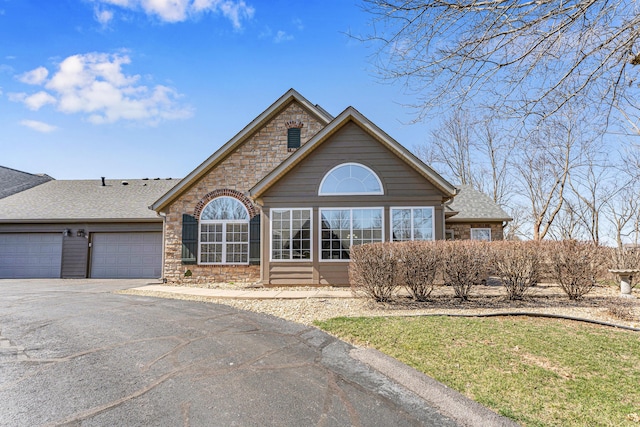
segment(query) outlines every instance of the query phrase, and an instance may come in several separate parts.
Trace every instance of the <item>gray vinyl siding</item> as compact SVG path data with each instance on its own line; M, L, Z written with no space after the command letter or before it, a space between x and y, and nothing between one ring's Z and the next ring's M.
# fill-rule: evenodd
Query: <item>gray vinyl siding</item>
M384 241L390 241L390 208L401 206L434 206L434 230L436 239L444 239L444 222L443 193L404 161L358 126L352 122L345 125L270 188L262 195L263 208L263 250L262 281L267 285L348 285L348 262L319 261L320 208L337 207L353 208L364 207L380 207L384 209ZM302 208L313 208L312 257L310 262L288 263L270 260L270 208ZM323 176L334 167L345 162L355 162L365 165L374 171L382 182L384 195L348 196L318 196L318 190Z
M61 278L87 278L87 272L89 243L87 237L78 237L73 234L71 236L63 237L62 246L62 257Z
M313 266L309 263L292 263L278 262L269 264L269 272L270 284L275 285L302 285L313 284Z
M380 196L318 196L317 192L321 181L325 174L334 167L345 162L358 162L371 168L381 179L385 193L384 198L388 200L406 201L410 199L428 200L441 203L443 194L416 171L382 144L376 141L358 125L350 122L342 128L270 188L262 199L282 201L296 199L320 198L325 203L355 200L363 202L380 200Z

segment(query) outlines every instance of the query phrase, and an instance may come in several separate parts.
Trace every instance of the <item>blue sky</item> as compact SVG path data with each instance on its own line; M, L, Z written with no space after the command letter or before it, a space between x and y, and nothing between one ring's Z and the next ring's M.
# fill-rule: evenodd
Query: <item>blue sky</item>
M219 0L0 0L0 165L35 173L46 173L57 179L184 177L291 87L335 116L351 104L408 148L426 141L428 124L405 125L412 118L411 111L401 105L413 101L402 94L401 87L379 83L372 70L368 48L344 33L367 34L368 17L355 2L340 0L293 2L281 1Z

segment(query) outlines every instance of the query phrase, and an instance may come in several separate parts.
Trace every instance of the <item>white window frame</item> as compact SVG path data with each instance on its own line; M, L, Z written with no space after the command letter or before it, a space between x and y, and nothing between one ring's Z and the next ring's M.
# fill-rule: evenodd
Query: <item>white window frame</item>
M350 210L350 228L349 232L350 242L350 249L353 245L353 210L379 210L381 213L381 238L380 242L385 242L385 212L384 207L361 206L359 207L329 207L319 208L318 219L319 223L318 236L318 258L319 262L350 262L352 259L322 259L322 234L323 230L322 225L322 215L323 211L336 210Z
M304 262L308 263L313 261L313 237L314 233L313 226L313 209L309 208L271 208L269 216L270 220L270 237L269 252L270 262ZM291 244L289 249L291 258L287 259L273 259L273 211L289 211L290 215L290 236L293 236L292 215L293 211L308 211L310 215L309 216L310 225L309 238L310 243L309 246L310 255L309 259L302 259L292 258L293 252L293 248Z
M492 232L491 228L475 228L471 227L470 230L470 240L483 241L492 241ZM474 238L474 231L488 231L489 233L489 240Z
M361 195L384 195L384 189L381 181L378 175L370 168L365 165L359 163L353 162L347 162L338 165L334 167L325 174L320 184L318 191L318 196L330 196ZM360 167L368 171L376 180L379 186L380 191L370 192L321 192L327 178L336 170L345 166L355 166Z
M249 225L250 219L244 220L202 220L198 217L198 239L197 262L198 265L249 265L250 226ZM202 248L202 244L222 244L222 262L201 262ZM227 242L226 238L227 226L230 224L245 224L247 228L247 242ZM221 224L223 240L220 242L202 242L202 224ZM227 246L231 244L238 244L245 245L247 250L247 262L226 262ZM212 200L202 209L201 214L204 212L209 203L213 202L217 199L224 197L230 198L235 200L243 207L247 214L247 218L249 218L249 213L246 207L241 201L229 196L221 196Z
M393 214L395 210L411 210L411 237L409 241L415 241L414 232L414 210L421 209L427 209L431 210L431 224L432 236L431 240L423 239L419 241L435 241L435 208L432 206L395 206L390 208L390 216L389 220L390 230L390 241L394 241L393 238L393 234L394 230L393 225ZM407 241L405 240L398 240L398 242L403 241Z

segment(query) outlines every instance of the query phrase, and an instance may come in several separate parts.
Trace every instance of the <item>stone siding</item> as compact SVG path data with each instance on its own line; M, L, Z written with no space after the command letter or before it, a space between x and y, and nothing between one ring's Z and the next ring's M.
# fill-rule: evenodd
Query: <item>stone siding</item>
M454 240L470 240L471 228L491 228L491 237L492 241L500 240L504 240L503 227L501 222L499 223L446 223L445 228L448 230L453 230L454 236Z
M292 102L275 117L247 138L242 144L229 154L201 179L181 194L166 210L164 278L170 283L179 284L202 284L220 282L257 282L260 278L260 268L255 265L186 265L181 262L182 239L182 214L188 214L196 217L211 197L211 193L224 194L226 190L233 190L246 195L248 190L293 153L287 150L287 122L297 120L304 124L301 130L301 144L305 143L323 128L323 124L296 102ZM248 210L252 213L259 211L251 205ZM191 272L191 277L184 277L187 270ZM248 199L242 200L246 205Z

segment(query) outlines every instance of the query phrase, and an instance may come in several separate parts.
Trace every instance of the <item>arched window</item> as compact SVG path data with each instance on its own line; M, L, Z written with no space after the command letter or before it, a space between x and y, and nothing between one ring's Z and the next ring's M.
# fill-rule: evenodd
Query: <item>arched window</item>
M249 214L245 206L235 198L224 196L212 200L203 210L200 216L199 251L199 264L249 264Z
M333 168L325 175L320 185L319 195L380 195L384 194L381 182L377 175L369 168L361 164L355 163L344 163Z

